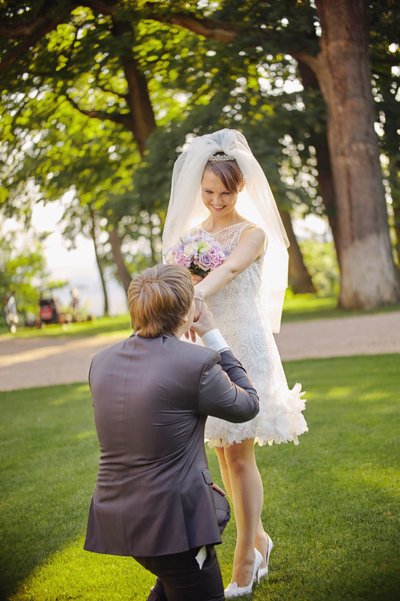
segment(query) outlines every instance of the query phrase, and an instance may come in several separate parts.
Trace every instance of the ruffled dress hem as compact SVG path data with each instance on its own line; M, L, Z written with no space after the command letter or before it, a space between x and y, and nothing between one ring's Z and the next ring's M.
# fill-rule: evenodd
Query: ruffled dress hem
M210 448L228 447L234 444L239 444L245 440L252 439L260 446L293 442L295 446L299 444L298 437L308 431L307 423L302 413L305 409L306 400L301 397L306 393L301 391L301 384L296 383L292 390L288 390L288 395L285 403L280 402L278 406L270 405L268 411L262 411L252 420L243 424L231 423L217 418L209 417L206 424L205 439Z

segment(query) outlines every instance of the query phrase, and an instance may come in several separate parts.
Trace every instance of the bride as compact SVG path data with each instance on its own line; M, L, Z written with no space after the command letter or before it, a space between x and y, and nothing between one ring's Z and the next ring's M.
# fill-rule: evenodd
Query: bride
M225 590L225 598L238 597L251 591L255 580L268 574L268 563L273 544L261 521L263 502L263 484L256 464L254 442L260 445L287 442L298 443L298 437L308 429L302 413L305 405L299 384L289 390L273 334L279 331L282 307L287 281L287 238L267 180L242 134L235 130L224 129L209 135L194 138L175 163L170 201L164 230L163 243L165 253L186 234L199 233L218 242L223 248L227 259L195 284L196 296L202 295L212 310L219 328L237 358L241 361L259 394L261 413L253 420L243 424L233 424L209 416L206 426L206 438L210 446L215 448L224 484L232 501L236 520L237 536L231 582Z

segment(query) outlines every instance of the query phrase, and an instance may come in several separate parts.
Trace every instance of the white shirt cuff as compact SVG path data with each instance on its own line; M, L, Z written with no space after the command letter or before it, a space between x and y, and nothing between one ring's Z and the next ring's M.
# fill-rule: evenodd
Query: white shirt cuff
M231 349L230 348L226 341L219 330L215 328L215 329L211 330L207 332L201 337L204 344L208 347L217 352L220 352Z

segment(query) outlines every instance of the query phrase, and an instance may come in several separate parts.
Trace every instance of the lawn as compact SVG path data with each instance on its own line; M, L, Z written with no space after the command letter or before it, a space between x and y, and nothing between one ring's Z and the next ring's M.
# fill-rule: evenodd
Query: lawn
M271 558L270 577L255 589L254 601L395 601L400 587L400 474L399 355L388 355L291 362L285 365L290 382L302 381L308 392L307 417L311 431L303 436L299 446L283 445L258 449L258 460L265 487L264 522L276 545ZM153 578L130 559L92 554L82 551L82 545L88 507L95 480L98 454L90 401L87 386L79 384L1 393L2 416L0 441L2 453L1 511L1 550L2 598L14 601L49 601L70 600L107 601L144 601ZM225 583L229 580L234 541L234 526L233 522L227 528L219 555ZM210 451L211 470L218 475L215 457Z
M345 311L337 307L337 297L319 297L313 294L294 295L288 291L285 300L282 319L283 323L316 319L342 317L349 317L357 315L367 315L386 312L400 311L400 305L391 305L368 311ZM37 337L92 336L110 333L119 333L123 336L130 331L130 321L128 313L117 316L98 318L91 321L64 325L53 324L45 326L41 329L35 328L19 328L14 337L24 338ZM0 325L0 338L12 337L4 327Z
M18 329L16 334L12 335L7 332L4 326L0 329L0 335L2 338L7 337L29 338L34 337L39 337L88 336L93 336L103 334L121 332L124 336L130 329L130 321L128 313L116 316L96 318L90 321L87 321L61 325L57 324L44 325L41 329L35 328L22 327Z
M312 319L334 318L341 317L350 317L360 315L367 315L397 311L400 311L400 304L382 306L376 309L366 310L345 310L338 307L338 299L335 297L319 297L314 294L300 294L294 295L288 290L285 299L282 320L284 322L302 321Z

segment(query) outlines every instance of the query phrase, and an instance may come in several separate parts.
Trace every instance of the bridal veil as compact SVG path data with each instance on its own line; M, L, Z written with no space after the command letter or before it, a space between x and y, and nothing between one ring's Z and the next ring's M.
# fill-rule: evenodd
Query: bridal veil
M289 243L277 207L265 174L252 152L245 138L238 130L223 129L213 133L193 138L184 148L183 152L176 161L173 169L171 193L163 235L163 249L164 257L169 249L183 236L206 219L209 214L201 199L201 181L205 165L211 155L221 151L235 158L244 176L245 184L243 191L239 193L236 209L241 216L262 228L266 233L268 242L264 260L261 305L273 331L279 333L283 302L288 280L288 256L287 249Z

